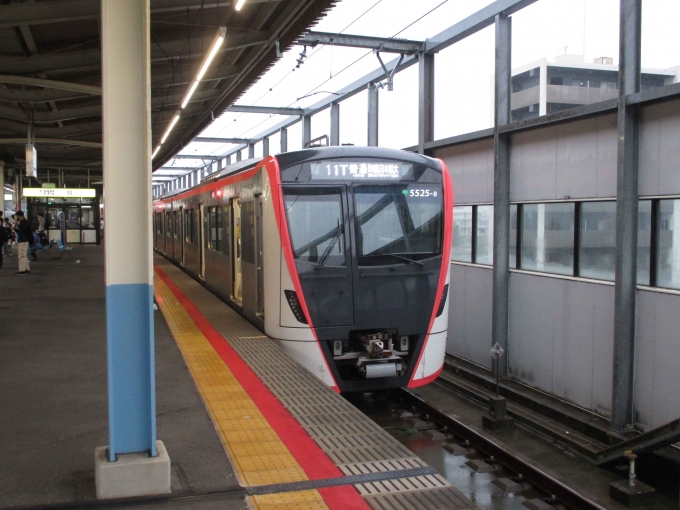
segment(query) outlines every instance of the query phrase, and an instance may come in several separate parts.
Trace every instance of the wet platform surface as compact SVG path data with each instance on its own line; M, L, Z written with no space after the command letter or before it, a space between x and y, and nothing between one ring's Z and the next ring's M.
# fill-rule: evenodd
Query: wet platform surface
M10 508L90 502L95 500L94 473L94 447L108 444L108 415L106 367L105 298L103 247L77 246L58 261L42 257L31 264L31 275L17 276L17 257L5 257L0 276L0 508ZM246 508L244 491L240 488L217 435L180 353L160 312L154 312L156 333L157 436L163 440L171 457L173 495L190 497L139 505L134 508ZM197 496L211 492L220 493L209 497Z

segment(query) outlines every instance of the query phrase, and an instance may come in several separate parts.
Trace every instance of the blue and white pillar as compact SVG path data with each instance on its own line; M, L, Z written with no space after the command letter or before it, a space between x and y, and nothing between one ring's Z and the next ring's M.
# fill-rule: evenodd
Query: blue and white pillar
M151 156L149 0L101 0L103 119L103 157L104 191L107 213L107 235L105 244L109 419L109 442L107 460L114 463L121 454L146 453L152 457L157 456L156 433L155 377L153 303Z

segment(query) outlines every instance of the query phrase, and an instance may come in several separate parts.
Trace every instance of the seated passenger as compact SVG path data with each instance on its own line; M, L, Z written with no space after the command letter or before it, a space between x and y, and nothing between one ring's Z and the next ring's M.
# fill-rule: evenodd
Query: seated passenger
M44 250L45 247L41 244L41 240L39 234L36 232L34 232L33 235L34 240L34 244L29 247L29 252L32 258L32 260L37 260L37 256L35 252L40 250Z

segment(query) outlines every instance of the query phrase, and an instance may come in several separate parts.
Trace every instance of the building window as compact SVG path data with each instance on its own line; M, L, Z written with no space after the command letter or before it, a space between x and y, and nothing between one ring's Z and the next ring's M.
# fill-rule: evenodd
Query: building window
M189 243L194 243L194 209L185 209L185 222L184 226L185 232L185 241Z
M512 203L510 214L510 229L509 252L509 268L517 268L517 250L518 228L518 205Z
M656 270L656 286L676 289L680 289L680 199L673 200L660 200L658 214Z
M453 214L454 223L452 244L451 259L456 261L465 262L472 262L472 244L473 222L473 206L455 206Z
M606 280L614 280L616 260L616 202L585 202L581 204L580 219L579 275L583 277Z
M521 261L521 267L524 269L557 274L574 275L574 230L575 208L574 203L551 203L549 204L524 204L522 208Z

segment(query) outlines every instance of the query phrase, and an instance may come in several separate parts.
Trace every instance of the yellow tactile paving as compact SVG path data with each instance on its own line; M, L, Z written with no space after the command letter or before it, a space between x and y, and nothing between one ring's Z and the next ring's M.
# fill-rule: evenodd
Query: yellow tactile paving
M247 486L284 483L308 480L308 477L243 388L162 279L155 275L154 293L160 308L190 371L241 484ZM317 490L309 490L249 497L248 501L250 508L266 510L319 510L328 508Z

